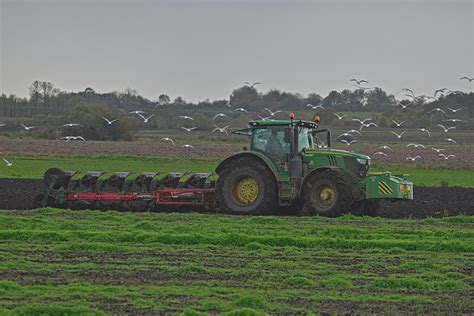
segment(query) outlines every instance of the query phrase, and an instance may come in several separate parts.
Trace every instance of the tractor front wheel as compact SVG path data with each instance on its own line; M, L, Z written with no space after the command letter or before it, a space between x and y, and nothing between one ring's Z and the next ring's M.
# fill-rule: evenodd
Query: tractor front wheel
M278 189L273 176L266 166L255 160L242 158L228 164L220 173L216 185L216 192L218 205L220 210L226 213L243 214L263 214L275 211L278 205Z
M334 217L349 212L352 200L352 196L350 187L344 180L339 173L330 170L320 172L312 176L305 183L303 187L303 213L308 213L312 215L318 215Z

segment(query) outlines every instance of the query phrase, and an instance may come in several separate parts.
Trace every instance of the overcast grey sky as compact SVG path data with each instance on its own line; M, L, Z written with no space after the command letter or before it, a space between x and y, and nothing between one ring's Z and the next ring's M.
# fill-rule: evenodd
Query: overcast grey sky
M99 92L120 91L130 88L153 100L164 92L173 98L179 95L190 101L227 98L233 89L242 85L242 81L259 81L264 83L259 87L263 92L273 88L305 94L315 92L325 95L330 91L351 88L350 77L362 78L394 94L403 87L413 88L417 94L430 93L441 87L473 91L474 83L460 82L461 75L473 76L474 52L474 0L460 1L175 1L1 1L1 21L0 92L26 96L32 80L50 81L64 91L78 91L90 86Z

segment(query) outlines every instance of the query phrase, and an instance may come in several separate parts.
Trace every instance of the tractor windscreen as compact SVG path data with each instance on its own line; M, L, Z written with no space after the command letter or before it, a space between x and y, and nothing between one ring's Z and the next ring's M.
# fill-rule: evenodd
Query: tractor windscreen
M301 151L304 149L313 149L314 147L312 134L308 128L301 127L303 128L299 128L299 138L298 142L299 147L299 151Z

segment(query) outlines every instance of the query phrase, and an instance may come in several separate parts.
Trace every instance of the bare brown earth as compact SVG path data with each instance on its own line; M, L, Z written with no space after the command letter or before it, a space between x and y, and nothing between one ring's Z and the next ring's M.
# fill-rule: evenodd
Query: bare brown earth
M8 156L19 155L43 156L58 155L70 156L101 155L101 156L114 155L146 156L207 158L222 159L242 149L246 144L234 136L227 139L229 143L223 140L212 141L196 138L185 139L178 141L176 146L155 140L149 139L132 142L110 141L74 141L69 142L57 140L9 139L0 139L0 153ZM374 163L391 163L422 166L443 166L453 168L474 168L474 145L434 144L426 144L426 149L419 149L405 146L409 143L389 144L393 150L384 150L377 148L381 145L377 143L362 143L349 146L339 143L334 143L332 148L347 150L351 150L365 154L371 157ZM453 154L457 157L447 160L439 156L432 148L445 148L444 154ZM414 162L407 161L406 157L412 157L419 155L423 158ZM185 148L179 147L186 143L192 144L195 148ZM374 155L379 151L385 152L388 156Z
M415 218L436 217L460 215L474 215L474 208L472 204L474 200L474 189L462 188L430 188L416 187L414 193L416 198L412 201L384 202L379 211L378 215L383 217L392 218ZM0 179L0 209L16 209L20 210L33 208L33 201L35 197L45 189L43 180L33 179Z

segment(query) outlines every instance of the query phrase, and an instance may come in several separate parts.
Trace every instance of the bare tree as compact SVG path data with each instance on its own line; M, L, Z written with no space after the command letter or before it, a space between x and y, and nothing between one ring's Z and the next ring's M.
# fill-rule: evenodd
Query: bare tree
M34 104L35 111L35 115L38 115L38 110L39 100L41 96L41 92L40 94L41 88L41 83L37 80L33 82L28 89L29 89L30 101L31 102Z

